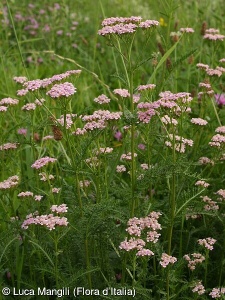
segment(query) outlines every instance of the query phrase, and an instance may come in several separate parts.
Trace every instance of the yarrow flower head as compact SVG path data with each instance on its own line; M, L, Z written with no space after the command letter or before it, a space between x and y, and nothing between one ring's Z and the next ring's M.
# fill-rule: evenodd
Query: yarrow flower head
M200 118L192 118L191 121L191 123L198 125L203 126L207 125L209 123L205 120Z
M36 104L34 103L28 103L24 105L21 109L22 110L28 111L33 110L37 109L36 108Z
M194 184L197 186L201 186L205 188L209 187L210 184L205 182L204 180L199 180Z
M198 264L202 263L205 259L205 257L199 253L193 253L193 255L192 253L190 258L190 256L186 254L185 256L184 254L184 258L187 262L188 260L188 268L193 271L194 270L195 270L197 264Z
M133 16L131 17L125 17L127 18L119 17L113 17L103 20L102 24L103 28L98 31L98 34L104 36L120 35L119 36L126 34L131 34L135 32L138 28L146 29L153 28L159 25L159 22L154 20L150 20L142 21L142 17L137 17Z
M66 82L65 83L57 84L55 84L46 94L53 98L68 97L76 93L76 89L73 85L72 83Z
M2 182L0 182L0 190L3 189L3 190L12 188L13 187L18 185L19 181L19 177L17 175L13 175L15 176L12 176Z
M126 167L123 165L117 165L116 170L116 172L121 173L126 171Z
M66 204L63 204L59 205L52 205L50 209L51 209L52 212L55 212L59 214L62 213L66 213L68 210L68 208Z
M210 237L209 237L205 239L199 239L198 241L199 245L201 245L205 247L205 248L209 250L213 250L213 246L217 240Z
M45 227L49 229L50 231L55 229L56 226L67 226L68 224L67 218L65 217L54 216L53 214L45 215L41 215L29 214L31 215L27 215L27 216L23 223L21 227L26 230L31 224L40 225ZM65 208L62 209L65 210Z
M222 295L225 294L225 288L213 288L211 292L208 294L213 298L221 298Z
M151 90L155 89L156 85L154 84L149 84L145 85L141 85L136 89L139 91Z
M193 293L198 293L198 295L201 295L205 293L205 289L202 283L202 281L198 281L197 283L196 281L194 288L192 290Z
M180 28L180 32L185 33L194 33L194 29L192 28Z
M60 192L61 188L52 188L52 193L54 193L58 194Z
M33 163L31 167L36 169L40 169L41 168L49 163L53 163L53 162L57 161L57 159L46 156L46 157L41 158L37 160Z
M18 143L5 143L7 144L0 145L0 151L12 149L17 149Z
M124 89L116 89L112 92L114 92L114 94L116 94L124 98L130 97L130 92L129 94L128 90Z
M151 256L155 254L150 250L143 247L146 245L146 242L150 242L155 243L157 242L161 234L157 231L162 229L160 223L159 225L158 218L160 217L161 213L152 211L148 216L143 218L139 218L135 217L128 220L127 224L128 226L126 230L130 236L132 236L128 241L127 237L123 242L120 243L119 249L129 251L134 250L138 250L138 251L135 256Z
M94 99L95 102L101 104L108 104L110 101L110 99L106 96L103 94Z
M15 76L14 78L13 76L13 80L18 83L23 84L24 83L28 80L27 77L21 76L17 77L19 76Z
M4 99L0 100L0 105L17 105L19 102L19 100L11 98L2 98Z
M79 185L81 188L88 187L91 183L91 181L87 180L82 180L84 181L79 181Z
M177 258L169 255L165 253L163 253L161 257L160 265L164 268L166 268L168 264L174 264L177 260Z
M0 112L4 112L7 111L8 107L4 106L0 106Z
M17 195L19 197L33 197L33 192L27 191L26 192L22 192Z

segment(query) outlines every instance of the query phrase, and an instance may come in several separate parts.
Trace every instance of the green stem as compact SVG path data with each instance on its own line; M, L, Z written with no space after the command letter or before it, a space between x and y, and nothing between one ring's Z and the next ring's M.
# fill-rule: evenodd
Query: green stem
M133 289L135 284L136 280L135 282L136 270L136 260L137 256L135 255L134 254L133 263L133 270L132 285Z
M207 248L206 252L205 263L205 271L204 282L204 286L207 287L207 279L208 267L209 255L209 251Z
M27 77L29 77L26 66L25 67L25 62L23 58L22 52L18 38L15 26L11 12L10 6L9 5L8 0L6 0L6 4L7 6L8 12L12 26L13 30L16 40L17 45L19 52L22 64L25 69L25 71L27 75Z
M170 277L169 266L168 266L166 278L166 299L169 300L170 298Z
M57 290L59 288L58 277L58 239L55 233L54 237L55 253L55 274L56 286Z
M66 127L66 118L67 106L67 102L66 104L67 99L66 99L63 107L64 111L64 130L66 138L66 142L68 146L70 154L72 165L75 171L77 166L76 167L75 157L71 147L71 143L69 138L68 131ZM82 217L83 213L83 208L81 196L80 191L79 179L76 170L76 180L75 185L77 192L78 199L78 203L80 208L81 214Z
M218 113L215 105L214 98L212 97L210 97L213 108L218 122L220 127L221 126L222 126Z
M90 271L90 264L89 253L88 240L86 236L85 243L85 253L86 263L87 271ZM93 288L92 287L92 282L90 272L87 273L87 274L89 286L89 289Z

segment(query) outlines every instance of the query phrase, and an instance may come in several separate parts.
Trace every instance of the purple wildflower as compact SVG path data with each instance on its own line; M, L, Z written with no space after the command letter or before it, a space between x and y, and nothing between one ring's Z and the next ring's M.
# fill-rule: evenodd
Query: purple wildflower
M115 135L114 133L114 138L118 140L119 142L122 138L122 133L120 131L116 131Z
M225 95L223 94L215 94L215 96L214 94L215 100L218 105L218 106L223 107L221 106L225 105Z

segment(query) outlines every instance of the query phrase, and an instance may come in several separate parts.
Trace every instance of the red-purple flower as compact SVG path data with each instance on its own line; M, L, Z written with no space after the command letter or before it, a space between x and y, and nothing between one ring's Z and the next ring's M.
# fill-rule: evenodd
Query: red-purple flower
M219 107L223 107L221 106L225 105L225 95L223 94L215 94L214 97L215 95L215 100Z

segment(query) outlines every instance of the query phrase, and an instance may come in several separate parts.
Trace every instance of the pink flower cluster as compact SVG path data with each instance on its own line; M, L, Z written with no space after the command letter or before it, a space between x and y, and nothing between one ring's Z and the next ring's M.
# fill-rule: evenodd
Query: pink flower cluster
M180 28L180 30L179 31L183 33L194 33L194 29L192 28Z
M151 90L155 89L156 85L154 84L149 84L145 85L141 85L136 89L141 92L142 91Z
M199 180L194 184L197 186L201 186L205 188L206 188L211 184L207 183L205 183L207 182L203 180Z
M208 294L213 298L221 298L221 296L225 294L225 288L213 288L211 292Z
M67 97L71 96L76 92L76 88L74 87L72 83L66 82L65 83L57 84L54 85L46 94L53 98Z
M131 161L132 159L132 153L130 152L126 154L122 154L120 158L120 160L126 160ZM137 157L137 153L134 153L134 157Z
M98 31L98 34L104 36L109 36L113 34L120 35L131 33L134 33L138 27L144 29L153 28L159 25L159 22L154 20L148 20L141 22L142 18L141 17L137 17L131 16L133 17L125 17L127 18L119 17L114 17L103 20L102 24L103 28Z
M195 253L191 254L192 259L191 257L190 259L190 256L186 254L185 256L184 254L184 258L187 262L188 260L188 268L193 271L194 270L195 270L197 264L198 264L202 263L205 259L205 257L199 253Z
M148 29L149 28L153 28L159 25L159 22L155 20L148 20L141 22L139 25L140 28Z
M96 151L96 155L105 154L107 154L112 153L113 149L114 148L106 147L104 148L100 147L99 150Z
M0 151L12 149L17 149L18 143L5 143L7 144L0 145Z
M14 77L15 78L19 78L16 80L15 81L19 83L23 83L23 85L24 89L19 90L18 89L17 94L21 96L25 95L30 91L35 91L41 88L45 88L50 85L51 85L55 82L59 82L73 74L78 75L81 73L81 70L69 70L64 73L60 74L57 74L51 77L52 78L38 79L29 81L25 80L25 77Z
M214 161L210 159L207 157L200 157L199 159L199 163L203 165L207 164L211 164L214 165Z
M219 126L221 127L217 127L215 130L215 132L225 134L225 126Z
M184 153L186 149L186 145L190 146L191 147L192 147L194 142L192 141L194 140L187 139L177 135L174 136L176 142L179 142L175 144L175 149L177 152ZM170 141L166 141L165 144L166 146L171 148L173 147L172 143L173 139L173 135L171 134L169 134Z
M221 189L219 190L215 193L223 198L218 198L218 200L223 201L221 200L225 200L225 190Z
M191 123L198 125L203 126L207 125L209 123L207 121L201 118L192 118L191 121Z
M198 241L199 245L201 245L205 247L205 248L209 250L213 250L213 246L217 240L210 237L209 237L205 239L199 239Z
M146 102L142 102L137 105L137 108L140 110L136 113L138 114L138 118L141 122L145 123L149 123L151 119L155 114L159 114L158 110L161 108L162 109L168 109L172 110L173 109L175 113L179 115L182 110L188 112L189 108L187 106L192 100L194 98L190 97L190 93L181 92L179 93L174 94L170 91L166 91L159 94L160 98L160 99L152 103Z
M28 228L31 224L40 225L45 227L49 229L50 231L55 229L56 226L67 226L68 224L67 218L65 217L54 216L53 214L45 215L37 215L29 214L23 222L21 227L24 229L28 229Z
M91 183L91 181L87 180L82 180L84 181L80 181L79 184L81 188L88 187Z
M26 82L27 81L28 81L27 77L21 76L17 77L19 76L15 76L14 78L13 76L13 80L18 83L22 84Z
M30 111L31 110L35 110L36 108L36 104L34 103L29 103L25 104L24 106L22 106L21 110Z
M164 124L168 125L168 124L172 125L172 123L175 127L176 126L178 125L178 121L177 120L173 118L168 116L169 115L163 115L165 116L161 117L161 120Z
M211 142L209 142L209 145L213 147L217 147L220 148L223 144L224 146L225 140L225 135L218 134L214 135L211 139Z
M196 66L201 69L204 70L207 75L211 76L215 76L220 77L224 72L225 74L225 68L218 66L214 69L210 68L209 65L204 64L200 63L199 62ZM200 87L204 87L206 89L206 93L213 96L214 92L212 89L210 84L208 83L200 83L199 85ZM203 94L201 91L199 94Z
M112 120L117 120L121 118L122 112L111 112L108 110L97 110L91 115L80 116L81 119L86 123L83 128L77 128L75 132L73 132L73 134L78 135L82 135L86 133L88 131L92 131L95 129L104 129L107 125L107 123L105 122Z
M110 26L105 26L100 30L98 32L99 35L105 36L114 34L119 35L130 33L133 33L137 30L135 30L138 26L135 24L130 23L126 24L120 23L122 24L117 24Z
M95 97L94 102L101 104L106 104L110 103L110 100L106 95L102 94L103 95L99 95L96 99Z
M52 189L52 193L54 193L58 194L60 192L61 188L55 188L57 187L53 188Z
M198 281L195 285L193 289L192 290L193 293L199 293L197 294L201 295L205 293L205 289L203 285L202 286L202 281Z
M216 41L219 40L223 41L225 37L224 35L219 34L219 30L218 29L210 28L205 31L205 35L202 37L205 39L212 40Z
M114 94L121 96L123 98L131 97L130 96L130 92L129 94L128 90L124 89L116 89L112 92L114 92Z
M117 165L116 170L116 172L121 173L126 171L126 167L123 165Z
M39 173L39 175L41 178L40 179L41 181L45 181L54 179L54 175L50 174L50 175L45 174L47 173L41 172L43 173Z
M50 209L51 209L52 212L56 212L57 214L64 213L68 211L68 208L66 204L62 204L60 205L52 205Z
M137 16L134 16L130 17L113 17L107 18L103 20L101 25L104 26L108 26L113 25L117 23L137 23L141 22L142 18L143 17Z
M8 108L9 107L4 106L0 106L0 112L6 112Z
M199 69L205 70L205 71L209 69L209 66L207 64L199 63L196 65Z
M155 243L159 240L160 235L157 231L162 229L160 224L158 222L158 218L160 217L161 213L152 211L148 216L143 218L139 218L135 217L129 220L127 224L128 226L126 230L129 234L130 236L134 236L129 239L129 241L126 237L125 241L121 242L119 248L123 250L130 251L135 249L139 251L135 254L138 256L151 256L155 254L150 250L144 248L147 242L150 242ZM145 238L146 242L142 239L141 235Z
M0 100L0 106L5 105L17 105L19 102L19 100L11 98L4 98Z
M98 111L93 111L95 112L91 115L89 115L81 116L82 120L86 122L86 121L101 120L105 121L112 120L117 120L121 118L122 113L120 112L111 112L108 110L96 110Z
M160 265L164 268L166 268L168 264L174 264L177 260L177 258L169 255L165 253L163 253L161 257Z
M40 99L36 99L34 103L38 106L42 106L45 101L46 100L42 98L39 100Z
M49 163L53 163L53 162L57 161L57 159L46 156L46 157L41 158L37 160L33 163L31 167L36 169L40 169L41 168Z
M33 197L35 201L42 201L40 200L44 197L41 195L34 195L33 192L27 191L25 192L21 192L16 196L20 197L24 197L22 198L29 197Z
M73 123L73 118L77 117L77 114L66 114L65 122L66 124L66 129L67 129L71 128L74 122ZM56 119L57 122L62 126L64 126L64 115L61 115L60 118Z
M22 192L17 195L19 197L33 197L33 192L27 191L26 192Z
M208 211L212 210L216 211L214 210L219 210L219 206L218 206L216 201L214 201L210 198L207 196L201 196L203 202L207 204L204 207L205 210Z
M8 189L9 189L16 186L17 184L18 186L19 181L19 177L17 175L13 175L15 176L12 176L2 182L0 182L0 190L3 189L3 190Z

